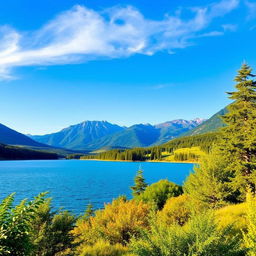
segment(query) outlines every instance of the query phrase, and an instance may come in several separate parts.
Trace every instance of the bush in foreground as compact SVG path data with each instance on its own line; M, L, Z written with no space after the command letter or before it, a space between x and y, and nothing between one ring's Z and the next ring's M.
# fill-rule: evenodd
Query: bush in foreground
M73 234L78 237L77 240L80 244L77 249L77 253L82 253L88 246L94 246L98 240L103 240L112 245L119 244L126 245L132 237L136 237L140 234L139 230L149 228L148 217L150 210L150 206L142 202L137 202L133 200L128 201L123 198L118 198L120 199L115 200L110 204L106 204L104 210L99 210L95 212L95 216L92 216L86 219L80 219L77 224L77 227L73 230Z
M86 246L84 246L79 256L124 256L124 255L128 256L128 248L120 244L116 244L112 245L108 242L103 240L100 240L90 247L90 245Z
M191 212L188 205L189 197L184 194L177 197L175 197L168 199L162 210L157 213L157 218L159 222L166 225L177 224L181 226L182 226L189 220L191 213Z
M41 194L34 199L33 201L29 202L27 200L23 200L19 205L13 207L14 193L3 200L0 206L0 256L15 256L32 255L33 245L33 241L30 234L31 234L32 228L31 221L35 216L40 205L42 205L44 201L45 194Z
M167 199L181 195L183 192L182 187L174 183L167 180L161 180L157 182L147 187L146 187L145 191L135 198L136 200L144 202L152 205L158 209L158 210L162 209L167 200Z
M185 256L183 255L192 256L218 256L222 255L229 256L238 256L245 255L240 246L240 240L235 236L229 237L230 228L228 227L221 229L220 230L215 222L213 213L209 212L201 215L193 216L186 225L182 227L178 225L171 225L167 227L166 225L161 225L153 223L150 231L143 231L140 239L133 239L130 246L133 253L139 256Z

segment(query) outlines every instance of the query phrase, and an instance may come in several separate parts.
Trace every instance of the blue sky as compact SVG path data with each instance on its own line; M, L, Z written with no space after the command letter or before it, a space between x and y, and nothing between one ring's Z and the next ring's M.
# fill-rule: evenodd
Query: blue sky
M190 119L198 117L207 118L229 103L225 93L233 89L233 79L243 60L256 69L256 1L234 0L196 1L182 0L176 1L172 0L144 1L138 0L116 1L90 0L84 1L64 0L22 0L9 0L0 2L0 103L1 115L0 122L23 133L42 134L57 131L67 126L87 120L105 120L127 126L137 123L158 123L179 118Z

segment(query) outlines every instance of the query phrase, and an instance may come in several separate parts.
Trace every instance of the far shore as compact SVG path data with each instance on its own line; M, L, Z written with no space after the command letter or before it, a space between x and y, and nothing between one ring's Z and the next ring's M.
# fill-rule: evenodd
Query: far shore
M163 163L184 163L197 164L200 162L192 161L172 161L152 160L140 161L124 160L114 160L98 159L79 159L77 160L90 161L98 161L115 162L150 162L154 163L152 162Z

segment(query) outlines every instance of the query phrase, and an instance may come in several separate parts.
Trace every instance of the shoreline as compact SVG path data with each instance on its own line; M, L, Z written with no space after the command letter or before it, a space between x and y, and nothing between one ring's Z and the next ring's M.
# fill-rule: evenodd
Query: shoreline
M105 162L103 161L108 162L138 162L142 163L144 162L155 163L153 162L158 163L186 163L195 164L199 164L199 162L191 161L168 161L154 160L140 161L124 160L115 160L99 159L78 159L76 160L89 161L100 161ZM70 160L72 160L71 158Z

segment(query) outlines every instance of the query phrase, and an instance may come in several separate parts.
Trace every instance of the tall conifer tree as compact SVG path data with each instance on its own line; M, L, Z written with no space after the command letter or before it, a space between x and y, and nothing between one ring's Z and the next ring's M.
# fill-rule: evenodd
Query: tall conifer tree
M146 184L144 177L143 176L143 172L140 168L140 170L138 170L137 174L134 179L134 184L135 182L134 186L131 187L132 193L134 197L138 196L139 195L143 192L144 192L147 186L147 182Z
M213 208L220 207L230 202L234 203L244 201L248 188L255 192L256 176L256 82L251 68L247 64L243 64L235 78L236 86L236 91L228 93L233 102L228 107L228 113L222 117L227 126L221 129L219 138L212 151L209 155L202 159L199 167L195 168L195 172L190 175L185 183L185 191L190 194L191 198L204 204L209 207Z
M222 117L227 126L222 129L221 138L219 145L219 149L221 153L225 158L227 164L226 171L230 172L231 177L231 183L233 190L238 192L240 196L240 200L244 200L248 186L255 191L256 171L256 82L254 79L255 75L252 74L252 69L247 64L243 64L236 77L235 76L236 87L235 85L236 91L228 93L230 99L235 101L229 105L227 114Z

